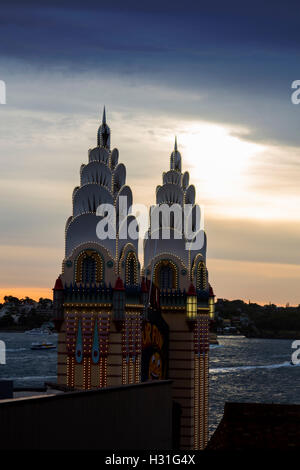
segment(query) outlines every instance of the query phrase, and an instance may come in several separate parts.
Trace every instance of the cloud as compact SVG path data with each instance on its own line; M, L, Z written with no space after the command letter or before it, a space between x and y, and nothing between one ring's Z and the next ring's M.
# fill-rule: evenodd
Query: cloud
M227 260L253 262L261 263L291 265L300 265L300 253L299 249L300 229L300 221L261 221L245 219L215 218L207 216L205 222L206 229L208 236L208 258L215 258Z
M219 4L218 13L208 5L160 2L123 4L116 2L99 6L95 2L73 3L73 8L63 1L58 5L55 1L42 8L35 2L28 2L25 9L19 1L2 7L0 36L3 53L0 60L1 78L7 82L7 105L0 107L0 147L1 173L0 177L1 217L0 251L3 255L2 279L23 286L24 269L28 286L39 285L44 288L59 273L64 244L64 224L71 211L71 193L79 181L79 166L87 160L87 150L96 144L96 132L103 103L107 105L113 145L120 149L120 159L127 166L127 182L133 187L134 203L155 203L155 186L161 183L161 173L167 169L175 133L177 134L185 168L191 171L191 182L196 185L198 201L205 205L208 236L209 257L214 259L211 273L218 290L246 297L247 282L252 296L263 298L262 283L267 282L266 296L281 299L295 295L290 286L296 286L298 255L300 194L298 189L300 136L298 129L300 107L292 105L290 99L292 81L298 78L298 47L300 36L296 15L277 3L259 5L259 14L246 5L234 9L230 2ZM271 287L271 264L282 265L285 278L279 292L277 282ZM5 255L7 246L15 248L16 256L10 261ZM198 130L197 141L191 142L192 129ZM229 270L223 285L221 276L223 267ZM26 254L26 260L22 261L22 251L26 247ZM254 265L261 271L258 280ZM46 253L41 267L42 253Z
M14 245L0 245L0 253L2 268L0 272L0 279L1 289L7 288L8 293L10 288L21 287L23 288L27 286L28 288L45 289L52 287L57 276L59 261L62 257L62 253L60 249L56 248L32 246L25 246L22 244L18 246Z
M298 288L300 280L300 266L294 265L269 263L260 263L218 259L209 259L210 281L218 298L236 299L237 298L265 304L270 302L281 305L288 303L292 305L299 305L299 299Z
M56 72L60 71L69 77L80 77L83 83L94 76L101 79L114 77L134 83L191 93L199 97L193 102L179 104L175 99L172 104L162 99L161 103L167 111L213 121L244 125L250 129L250 138L256 141L279 142L291 145L300 145L298 128L299 108L290 102L291 82L298 78L298 70L300 33L295 12L275 2L271 5L252 2L250 8L226 1L226 9L220 1L212 6L192 3L166 2L142 6L134 2L123 7L121 3L99 5L95 2L73 3L46 3L43 7L32 1L24 7L19 1L10 6L5 4L2 10L2 26L0 30L0 39L3 49L2 79L10 83L12 73L10 63L15 60L24 65L25 72L30 66L35 68L34 74L57 78ZM72 96L74 110L78 105L82 96L77 94ZM154 97L153 104L140 102L153 110L158 100ZM56 105L52 102L49 109Z

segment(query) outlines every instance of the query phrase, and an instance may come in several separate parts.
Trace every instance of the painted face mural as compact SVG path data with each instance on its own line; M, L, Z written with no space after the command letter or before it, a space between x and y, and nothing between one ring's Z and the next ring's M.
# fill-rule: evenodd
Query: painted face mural
M152 311L152 318L155 323L148 321L145 322L143 326L142 345L142 356L141 367L142 381L145 382L151 380L161 380L167 378L168 352L168 326L164 321L158 312Z
M149 379L152 380L160 380L162 377L162 360L160 355L157 351L151 356L149 364Z

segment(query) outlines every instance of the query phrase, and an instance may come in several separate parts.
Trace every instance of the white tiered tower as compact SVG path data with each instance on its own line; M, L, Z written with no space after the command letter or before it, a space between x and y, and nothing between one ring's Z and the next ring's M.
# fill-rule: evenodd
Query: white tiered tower
M65 232L65 257L63 263L61 276L57 280L54 290L54 303L56 322L59 332L58 369L58 382L66 386L85 389L139 382L141 362L141 328L144 305L144 298L140 288L140 267L138 259L138 239L119 239L119 232L124 224L136 224L135 218L127 212L124 215L124 204L120 204L122 195L127 204L128 209L132 204L132 193L130 187L126 185L126 168L122 163L118 163L119 153L117 149L110 150L110 129L106 122L106 116L104 107L102 122L97 133L97 146L89 151L87 164L80 165L80 185L73 190L73 213L67 221ZM97 223L105 216L96 215L99 204L110 204L116 208L116 238L99 239L96 232Z
M126 210L132 205L132 191L126 184L126 168L119 161L119 153L117 149L110 150L111 131L106 121L105 108L97 136L97 146L89 151L87 164L82 165L80 171L80 185L73 190L73 212L67 221L65 232L65 256L62 267L62 273L56 281L54 289L54 321L59 332L58 349L58 383L68 389L87 389L126 384L133 384L145 380L171 378L173 398L181 412L180 429L180 449L204 449L208 436L208 373L209 319L213 314L213 292L208 282L206 263L206 237L197 217L201 211L195 201L195 187L189 184L189 174L181 171L181 156L177 148L177 140L170 159L170 170L163 174L163 184L156 189L157 212L164 205L177 204L183 219L184 211L189 204L187 220L191 221L193 232L202 235L203 244L197 249L186 243L194 241L194 237L186 236L182 225L173 217L160 219L156 234L151 225L144 241L144 277L141 278L138 257L138 239L120 237L121 230L125 227L137 228L136 218ZM116 237L99 239L96 230L97 225L105 216L97 211L100 204L111 204L116 208ZM165 229L171 233L171 239L164 239Z
M209 321L213 314L214 295L208 281L208 274L206 266L206 236L201 227L200 208L195 202L195 187L189 184L189 172L182 173L181 156L177 148L177 141L175 137L175 146L170 158L170 170L163 174L163 185L156 187L156 211L164 204L170 206L176 204L181 208L182 216L181 220L163 215L160 219L157 232L150 226L144 244L144 255L145 273L149 281L160 289L160 306L163 318L169 326L169 377L173 382L173 400L179 404L181 409L181 422L180 449L203 449L206 445L208 438L208 369L209 335ZM193 239L186 236L184 232L184 207L189 207L185 221L190 220L192 229L202 243L197 249L192 249L194 245L188 245ZM171 239L163 239L166 233L171 232Z

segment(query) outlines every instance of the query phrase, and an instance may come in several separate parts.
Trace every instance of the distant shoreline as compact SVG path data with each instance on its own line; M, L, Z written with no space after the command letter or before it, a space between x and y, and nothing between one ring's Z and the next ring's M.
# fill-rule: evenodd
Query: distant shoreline
M221 334L216 336L216 338L210 340L210 344L218 345L218 338L224 338L228 337L232 338L234 337L239 338L244 337L248 339L264 339L291 340L291 341L300 339L300 332L283 332L281 333L262 333L258 335L253 334L247 335L248 334L236 335L223 335ZM5 329L0 329L0 333L24 333L31 330L30 329L14 328L3 328Z
M0 328L0 333L23 333L27 331L31 331L30 330L22 328L15 327L9 328L5 327L7 328Z

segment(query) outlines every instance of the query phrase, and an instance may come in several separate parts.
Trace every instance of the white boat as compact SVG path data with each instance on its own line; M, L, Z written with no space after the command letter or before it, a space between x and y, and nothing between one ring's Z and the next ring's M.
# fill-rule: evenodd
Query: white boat
M54 344L46 341L42 341L44 342L34 343L32 343L31 348L31 350L43 350L54 349L57 347Z

